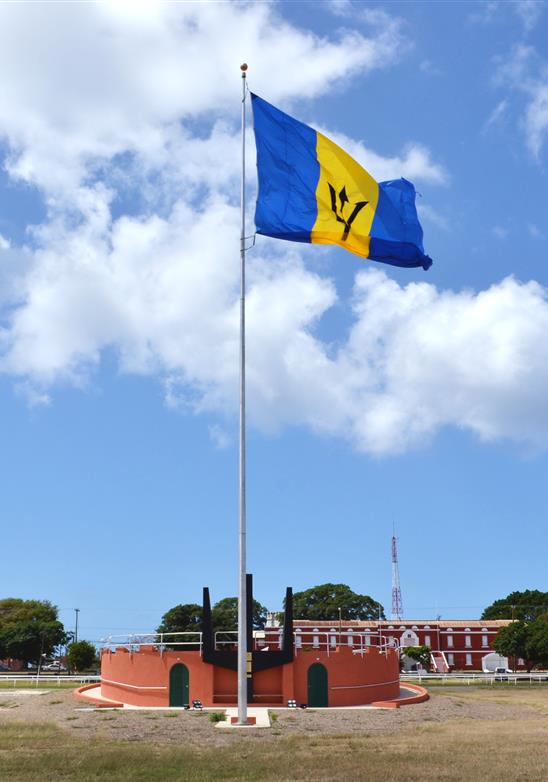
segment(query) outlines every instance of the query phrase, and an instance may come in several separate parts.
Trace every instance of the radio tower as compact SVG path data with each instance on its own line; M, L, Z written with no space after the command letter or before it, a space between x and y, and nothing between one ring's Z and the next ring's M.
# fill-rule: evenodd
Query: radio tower
M399 576L397 550L397 541L394 528L391 545L392 557L392 620L402 621L403 617L403 609Z

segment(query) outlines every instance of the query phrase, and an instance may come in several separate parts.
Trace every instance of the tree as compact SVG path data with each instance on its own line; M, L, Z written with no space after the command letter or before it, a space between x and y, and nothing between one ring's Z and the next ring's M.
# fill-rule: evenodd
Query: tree
M68 650L67 657L67 661L69 669L79 672L86 670L93 666L96 661L97 655L96 649L94 645L88 641L83 640L71 644Z
M238 601L236 597L227 597L217 602L212 609L212 619L214 631L227 630L236 630L238 622ZM267 613L267 608L257 601L253 599L252 623L254 629L263 629L265 624Z
M58 609L48 601L34 600L26 600L15 598L7 598L0 601L0 658L9 657L21 660L25 663L37 663L43 655L51 655L57 646L66 643L67 635L62 624L58 619Z
M340 615L344 620L362 619L366 620L385 619L384 610L381 604L375 601L370 596L354 593L348 585L325 583L294 594L294 601L293 605L295 617L299 619L318 620L338 620L340 608Z
M522 621L517 621L500 630L495 639L493 646L498 653L515 661L518 658L522 658L525 662L528 673L536 666L543 666L548 664L548 623L542 618L528 624Z
M431 648L428 646L422 645L415 647L409 647L401 648L401 653L420 663L427 671L430 666L430 660Z
M522 592L516 591L511 593L506 597L495 601L483 611L481 619L493 620L500 619L513 619L528 622L534 621L542 614L548 612L548 592L542 592L538 590L526 590Z
M540 618L528 626L528 636L526 640L525 651L525 659L528 661L534 661L534 665L543 668L548 667L548 619Z
M163 616L160 625L157 629L156 633L189 632L201 632L202 628L202 607L197 604L180 604L168 610Z
M167 611L162 618L161 624L157 629L157 633L190 632L201 632L203 627L203 608L197 604L180 604ZM230 631L237 631L237 607L238 601L236 597L227 597L217 602L212 609L212 622L214 632L223 630ZM267 609L257 601L253 599L253 629L262 629L266 621ZM167 638L167 645L174 648L172 639ZM231 637L224 640L235 640ZM191 649L190 645L183 648Z

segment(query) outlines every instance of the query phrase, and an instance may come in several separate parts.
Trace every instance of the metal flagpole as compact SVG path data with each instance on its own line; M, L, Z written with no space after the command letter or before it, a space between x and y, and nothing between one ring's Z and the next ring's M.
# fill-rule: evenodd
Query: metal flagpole
M240 420L239 443L239 581L238 604L238 725L247 724L247 633L246 620L247 616L246 575L246 454L245 449L246 441L245 418L245 253L245 144L246 108L246 78L247 64L240 65L242 74L242 163L241 186L241 225L240 248L241 266L240 283Z

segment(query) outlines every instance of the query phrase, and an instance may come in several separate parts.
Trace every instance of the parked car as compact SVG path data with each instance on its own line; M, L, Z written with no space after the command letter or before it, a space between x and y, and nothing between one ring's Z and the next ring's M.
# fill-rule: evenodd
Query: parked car
M2 664L0 664L0 672L9 672L10 669Z
M42 667L42 670L45 671L59 672L68 670L59 661L54 661Z
M507 674L512 672L510 671L511 670L504 667L496 667L494 672L495 676L495 679L499 681L507 681L508 679Z

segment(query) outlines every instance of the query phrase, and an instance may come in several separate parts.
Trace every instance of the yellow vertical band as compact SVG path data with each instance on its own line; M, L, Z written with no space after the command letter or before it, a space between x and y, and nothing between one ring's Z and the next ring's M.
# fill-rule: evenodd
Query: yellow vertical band
M337 145L318 131L316 152L320 170L320 175L316 191L318 214L311 232L311 242L335 244L363 257L368 257L371 227L377 206L379 190L377 182L349 155Z

